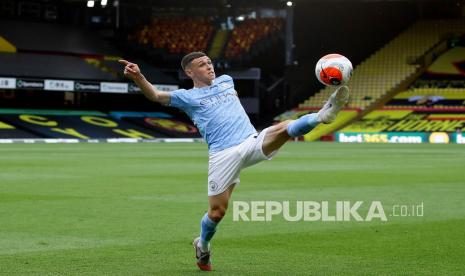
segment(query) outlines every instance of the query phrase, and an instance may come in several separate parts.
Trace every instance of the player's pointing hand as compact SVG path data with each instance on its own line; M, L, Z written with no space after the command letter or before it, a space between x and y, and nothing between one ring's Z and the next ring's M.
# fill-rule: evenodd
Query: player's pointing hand
M129 62L129 61L121 59L119 62L120 63L124 65L125 65L124 70L124 75L129 78L133 80L137 79L142 77L142 75L139 68L137 64Z

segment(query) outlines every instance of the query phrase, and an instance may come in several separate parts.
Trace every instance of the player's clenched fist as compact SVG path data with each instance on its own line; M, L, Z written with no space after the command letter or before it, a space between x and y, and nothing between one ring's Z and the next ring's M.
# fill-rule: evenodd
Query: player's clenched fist
M123 59L118 61L125 66L124 71L124 75L129 78L133 80L137 80L136 79L142 78L142 75L139 68L137 64L129 62L130 61L124 60Z

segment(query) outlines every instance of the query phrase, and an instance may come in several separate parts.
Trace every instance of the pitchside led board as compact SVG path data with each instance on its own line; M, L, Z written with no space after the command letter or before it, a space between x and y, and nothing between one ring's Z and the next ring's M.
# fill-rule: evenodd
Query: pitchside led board
M28 138L66 138L89 139L124 138L129 138L148 139L174 137L175 138L196 138L200 137L198 130L192 124L172 118L172 116L168 114L160 112L153 113L135 112L112 112L111 116L97 111L70 111L48 110L0 110L0 138L15 138L19 139Z
M120 119L132 124L137 125L141 127L150 129L167 136L167 137L180 138L201 138L200 134L197 128L189 121L181 119L174 118L174 116L164 112L111 112L110 116Z
M48 115L26 114L6 114L0 116L0 121L4 122L9 125L19 129L25 130L33 135L45 138L74 138L83 139L116 138L132 138L151 139L159 137L167 137L162 134L149 129L145 129L105 115L101 114L71 115ZM22 133L17 133L20 137L15 138L24 138Z
M42 138L38 136L26 131L24 131L10 124L0 121L0 139L11 139L18 138L31 139Z
M452 143L465 144L465 105L465 91L463 87L465 76L465 47L459 46L447 51L435 60L421 77L407 90L396 95L382 108L372 111L359 120L344 128L335 134L335 140L341 142L401 143Z
M123 118L128 122L147 128L152 129L168 137L179 138L200 138L200 135L196 127L189 123L178 120L167 118L140 117L139 117L133 117L129 118Z
M105 93L142 93L139 87L133 83L108 82L88 81L66 80L31 78L19 78L1 77L0 75L0 89L32 89L37 90L60 91L86 92ZM172 91L178 89L179 85L161 84L151 84L157 87L161 91Z
M404 109L392 110L386 109L376 110L370 113L360 120L344 128L335 134L336 141L343 142L352 142L359 143L363 142L380 143L456 143L465 144L465 135L461 133L465 127L465 115L459 111L438 109L437 111L428 108L423 110Z

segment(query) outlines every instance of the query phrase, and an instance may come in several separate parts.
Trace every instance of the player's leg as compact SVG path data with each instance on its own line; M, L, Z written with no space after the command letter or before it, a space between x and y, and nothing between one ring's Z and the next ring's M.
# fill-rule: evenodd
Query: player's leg
M233 184L229 186L227 190L220 194L219 195L209 196L209 206L208 215L210 219L217 223L221 221L225 214L227 210L230 197L231 197L235 184Z
M229 186L227 190L220 194L219 195L209 196L209 207L208 211L204 216L202 220L201 238L202 246L203 248L208 249L208 245L216 230L216 226L223 218L226 213L228 206L229 200L235 185Z
M222 219L226 213L228 206L229 200L235 185L234 184L229 186L227 190L220 194L212 196L209 196L209 207L208 212L203 216L201 224L201 245L203 250L208 250L209 243L213 236L216 231L216 226Z
M292 137L297 137L308 133L320 123L328 124L334 121L338 112L347 102L349 98L349 90L347 86L341 86L333 93L319 112L305 115L296 120L292 121L291 120L282 122L276 125L269 127L263 141L262 148L264 154L268 156L268 155L277 150Z
M277 150L289 140L293 136L290 136L287 130L289 124L293 122L292 120L287 120L273 126L269 127L263 141L262 148L264 155L268 156L272 153Z
M224 216L227 210L230 198L232 194L235 184L231 184L223 193L217 195L209 196L209 208L207 213L203 217L201 221L201 230L200 237L194 240L194 246L196 250L197 263L198 267L202 270L211 270L210 253L210 242L216 232L216 228L218 224Z

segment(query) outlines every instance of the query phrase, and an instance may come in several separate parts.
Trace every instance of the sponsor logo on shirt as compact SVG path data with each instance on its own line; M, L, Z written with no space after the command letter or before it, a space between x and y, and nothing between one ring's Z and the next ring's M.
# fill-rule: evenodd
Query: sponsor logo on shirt
M200 101L200 105L205 106L211 107L225 103L235 100L237 100L237 96L236 92L233 90L220 94L214 95L210 97L203 99Z

